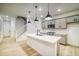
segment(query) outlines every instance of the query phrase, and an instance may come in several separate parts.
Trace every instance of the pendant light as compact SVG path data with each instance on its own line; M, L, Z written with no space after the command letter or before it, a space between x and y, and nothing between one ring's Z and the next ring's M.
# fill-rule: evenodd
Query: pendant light
M45 18L45 20L52 20L52 17L49 12L49 2L48 4L48 13Z
M31 23L30 18L28 22L29 23ZM30 14L30 11L27 12Z
M28 23L31 23L29 20Z
M37 16L37 10L38 6L35 6L35 16L36 16L34 21L38 21Z

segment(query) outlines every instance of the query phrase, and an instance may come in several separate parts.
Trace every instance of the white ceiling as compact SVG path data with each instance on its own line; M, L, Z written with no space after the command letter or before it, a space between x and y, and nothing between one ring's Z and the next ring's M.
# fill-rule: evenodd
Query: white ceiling
M13 3L0 3L0 12L4 14L15 16L25 16L25 17L28 15L28 11L31 11L31 14L30 14L32 18L35 14L35 9L34 9L33 3L15 3L17 4ZM79 3L50 3L49 6L50 6L49 11L50 9L50 13L52 16L55 15L67 12L74 10L79 9ZM48 9L47 5L49 4L46 3L37 3L39 4L34 4L35 5L39 6L37 7L39 8L37 9L42 8L42 11L37 11L37 13L38 15L36 16L40 17L40 15L43 15L45 17L47 14ZM60 8L61 10L61 12L60 12L55 11Z

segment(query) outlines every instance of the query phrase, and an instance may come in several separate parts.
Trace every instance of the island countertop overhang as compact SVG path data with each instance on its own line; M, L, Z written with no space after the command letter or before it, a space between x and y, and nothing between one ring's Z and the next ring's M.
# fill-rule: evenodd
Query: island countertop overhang
M52 44L57 42L63 37L59 36L54 36L44 35L40 36L35 34L27 34L27 37L34 38L32 39L36 39L50 43L52 43Z

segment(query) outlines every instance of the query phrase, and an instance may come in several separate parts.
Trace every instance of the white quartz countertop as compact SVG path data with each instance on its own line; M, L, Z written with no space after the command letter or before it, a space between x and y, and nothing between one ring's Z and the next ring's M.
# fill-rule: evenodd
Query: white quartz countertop
M40 36L35 34L27 34L27 37L29 37L41 40L41 41L45 41L49 43L55 43L63 37L59 36L54 36L44 35Z

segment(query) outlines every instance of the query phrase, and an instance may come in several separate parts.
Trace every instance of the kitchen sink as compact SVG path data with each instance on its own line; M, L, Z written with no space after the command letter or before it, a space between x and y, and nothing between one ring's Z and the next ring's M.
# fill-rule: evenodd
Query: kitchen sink
M43 34L37 34L37 36L43 36Z

